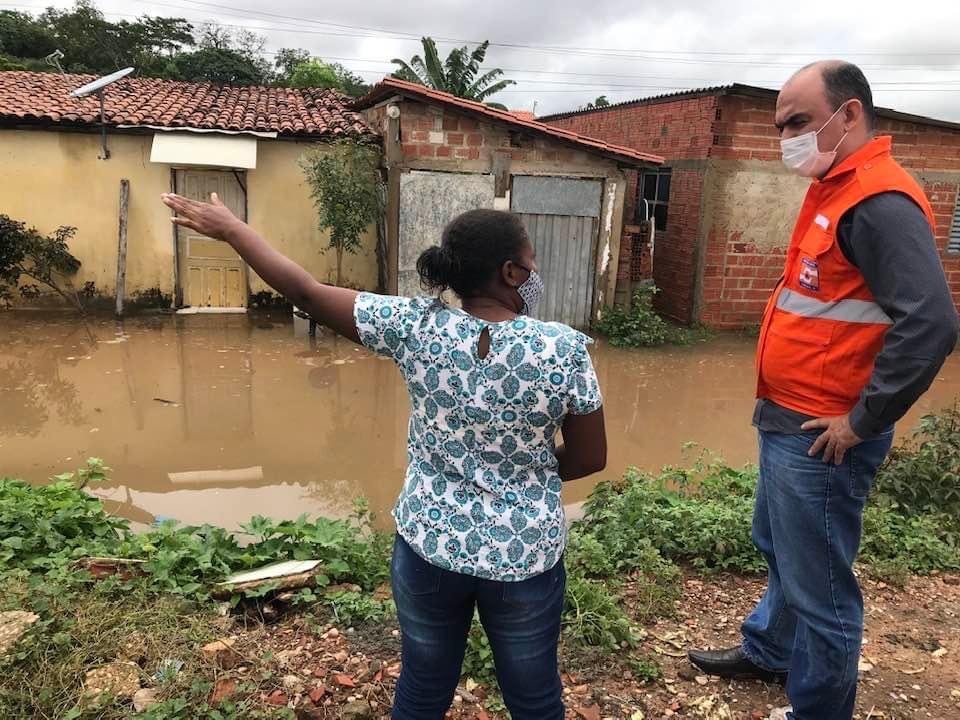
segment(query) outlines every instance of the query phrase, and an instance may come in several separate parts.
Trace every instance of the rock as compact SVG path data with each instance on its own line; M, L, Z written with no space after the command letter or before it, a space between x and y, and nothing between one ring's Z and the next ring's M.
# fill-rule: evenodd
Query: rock
M370 706L368 702L362 699L350 702L342 707L340 716L342 720L375 720Z
M317 705L320 705L323 699L327 692L326 686L320 685L315 688L308 693L309 697L312 702Z
M209 643L201 649L202 656L209 662L216 665L221 668L227 670L232 669L241 663L243 659L241 655L234 649L235 640L231 638L226 638Z
M265 700L268 704L276 706L285 706L289 702L287 697L281 690L275 690L266 697Z
M223 701L233 696L237 689L237 681L232 678L221 678L216 681L209 700L211 705L215 706L219 704Z
M462 699L464 701L471 704L476 704L480 702L479 698L470 691L463 686L457 688L456 692Z
M327 677L328 672L325 668L319 667L312 671L312 677L319 679L323 679Z
M292 675L287 675L282 678L282 683L285 689L289 691L296 692L302 689L304 684L303 680L298 676L290 674Z
M103 694L124 699L131 699L140 688L140 669L137 665L127 662L113 662L88 671L85 676L83 686L83 696L88 699L94 699Z
M156 696L158 691L154 688L142 688L133 694L132 700L134 708L136 712L143 712L159 702Z
M294 648L292 649L282 650L276 653L276 659L278 666L285 669L293 666L296 660L304 654L303 650L299 648Z
M39 620L39 616L31 612L21 611L0 612L0 657L3 657L29 628L33 624Z
M356 683L354 679L350 676L345 674L338 674L334 676L334 681L339 685L343 687L347 687L352 688L356 687Z
M593 706L577 707L576 710L577 716L583 720L600 720L600 711L598 706L594 705Z
M704 686L708 684L709 680L708 676L699 675L694 678L696 683L699 685Z
M334 659L339 663L343 664L348 660L349 654L345 651L339 651L334 655Z
M960 576L952 575L944 576L941 579L942 582L947 585L954 586L960 585Z
M122 644L116 659L138 663L145 658L146 636L142 633L138 631L133 631Z

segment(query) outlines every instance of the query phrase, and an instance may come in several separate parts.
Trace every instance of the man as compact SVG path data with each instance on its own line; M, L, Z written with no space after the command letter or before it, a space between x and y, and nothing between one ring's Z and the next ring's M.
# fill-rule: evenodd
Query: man
M957 340L958 320L934 242L932 209L917 182L890 157L891 138L875 136L876 116L870 87L860 69L848 63L828 60L803 68L786 83L778 96L775 123L780 132L784 163L793 170L812 179L791 238L784 272L765 311L757 352L758 398L753 420L760 437L760 471L753 522L753 541L769 564L768 587L759 604L742 625L742 645L722 651L690 650L689 660L702 671L723 677L785 682L791 706L772 716L798 720L849 720L853 716L863 624L863 600L852 567L859 546L864 505L875 475L891 446L894 425L929 386Z

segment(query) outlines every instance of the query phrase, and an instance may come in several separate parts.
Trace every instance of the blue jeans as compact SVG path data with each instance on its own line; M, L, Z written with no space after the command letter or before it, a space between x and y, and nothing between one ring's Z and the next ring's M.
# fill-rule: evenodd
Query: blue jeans
M787 694L794 708L794 720L850 720L854 711L863 626L863 600L852 566L860 544L864 506L877 471L892 446L893 428L849 450L840 466L824 463L821 458L806 455L817 435L760 432L760 468L752 530L753 541L769 563L768 588L756 608L742 625L743 651L755 664L770 671L788 671Z
M554 568L522 582L501 582L481 579L441 569L418 556L400 536L396 536L391 567L392 586L402 634L402 671L397 683L392 720L441 720L451 704L461 673L468 635L476 605L493 653L497 678L505 703L514 720L564 720L557 654L566 578L562 559Z

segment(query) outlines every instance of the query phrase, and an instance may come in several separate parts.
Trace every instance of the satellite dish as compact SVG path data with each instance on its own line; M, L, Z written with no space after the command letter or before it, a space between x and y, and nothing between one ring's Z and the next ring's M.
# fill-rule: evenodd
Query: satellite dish
M125 77L134 71L134 67L128 67L98 79L72 91L69 96L78 98L88 96L97 92L109 85Z

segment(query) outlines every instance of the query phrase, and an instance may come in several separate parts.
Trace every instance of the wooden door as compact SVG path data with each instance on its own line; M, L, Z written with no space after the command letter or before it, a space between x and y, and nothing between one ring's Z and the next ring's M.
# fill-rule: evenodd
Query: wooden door
M241 258L227 243L209 238L187 228L178 227L178 253L184 305L194 307L247 307L246 267ZM245 194L238 178L233 172L201 170L177 170L176 175L176 187L178 193L192 199L208 201L211 193L216 192L222 201L239 217L245 220Z

